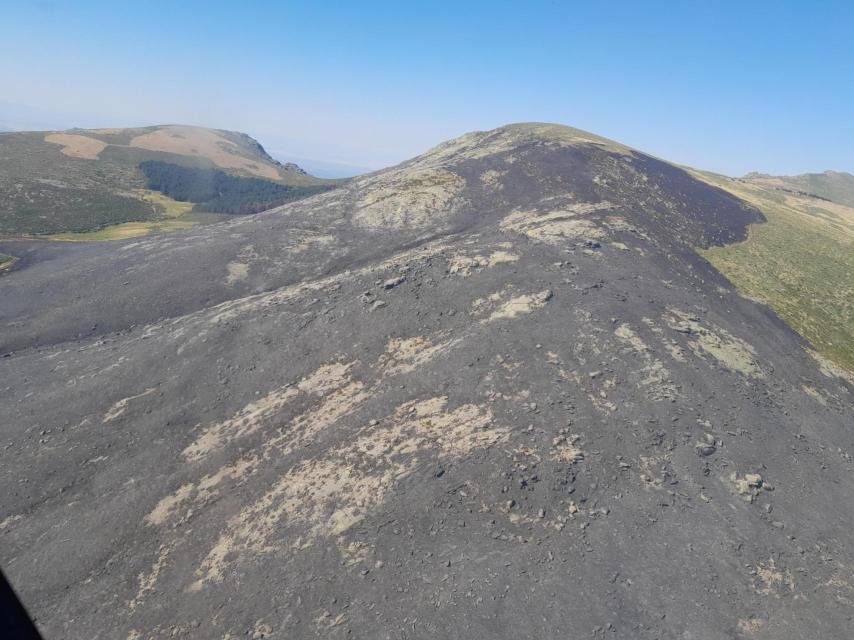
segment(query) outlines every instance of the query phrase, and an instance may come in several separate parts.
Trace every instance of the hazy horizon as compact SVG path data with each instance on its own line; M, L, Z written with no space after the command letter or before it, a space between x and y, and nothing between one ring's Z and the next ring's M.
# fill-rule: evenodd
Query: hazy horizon
M74 8L41 2L16 4L3 10L7 29L0 46L0 125L16 129L151 125L176 122L244 131L256 138L276 157L355 173L395 164L456 135L519 121L557 122L591 131L677 163L731 175L755 171L776 174L854 170L854 122L850 116L854 90L843 80L854 72L854 58L846 27L854 21L854 8L842 2L806 7L794 2L681 6L617 3L601 7L502 3L405 7L391 2L353 6L255 4L249 7L187 3L177 8L160 2L116 6L93 1Z

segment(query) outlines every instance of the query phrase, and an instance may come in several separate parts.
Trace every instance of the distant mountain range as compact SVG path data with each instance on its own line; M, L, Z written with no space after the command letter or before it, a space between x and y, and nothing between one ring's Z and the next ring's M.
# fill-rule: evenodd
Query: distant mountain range
M775 176L755 172L745 175L743 179L752 183L781 190L794 192L801 195L811 195L849 206L854 207L854 175L845 172L831 171L826 171L822 173L810 173L791 176Z

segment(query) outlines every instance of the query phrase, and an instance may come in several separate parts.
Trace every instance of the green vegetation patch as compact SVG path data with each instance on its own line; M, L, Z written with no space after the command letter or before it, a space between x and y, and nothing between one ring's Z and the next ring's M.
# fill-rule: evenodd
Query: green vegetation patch
M258 178L233 176L217 169L188 167L160 161L144 161L138 166L146 178L148 188L162 193L173 200L197 203L193 211L235 214L251 214L278 206L290 201L328 190L329 186L324 185L308 186L292 186Z
M0 254L0 271L7 269L15 263L17 259L13 256L1 253Z
M747 296L769 304L780 317L809 341L818 352L849 371L854 371L854 242L854 208L846 211L851 215L841 216L839 205L832 205L834 210L824 210L817 201L790 197L781 198L779 193L719 176L700 174L702 179L727 190L760 208L769 222L752 226L750 236L745 242L700 251L706 258Z

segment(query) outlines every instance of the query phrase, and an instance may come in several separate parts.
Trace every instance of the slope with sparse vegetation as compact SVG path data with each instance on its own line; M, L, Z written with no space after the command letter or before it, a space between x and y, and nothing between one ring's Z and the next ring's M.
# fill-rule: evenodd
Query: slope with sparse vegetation
M703 255L746 295L770 305L780 317L812 343L819 353L854 373L854 236L854 208L822 198L781 190L769 181L739 180L704 172L694 172L698 177L747 201L759 208L767 218L767 223L752 226L749 238L745 242L702 250Z

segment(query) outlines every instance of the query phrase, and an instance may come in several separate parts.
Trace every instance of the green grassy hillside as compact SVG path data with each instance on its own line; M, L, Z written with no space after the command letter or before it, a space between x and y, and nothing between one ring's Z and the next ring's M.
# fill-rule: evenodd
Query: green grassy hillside
M779 316L808 340L820 354L850 372L854 372L854 240L854 208L829 201L779 190L776 186L694 171L697 177L726 190L758 207L766 216L769 222L752 226L749 238L744 242L702 251L703 255L734 283L745 295L769 304Z

